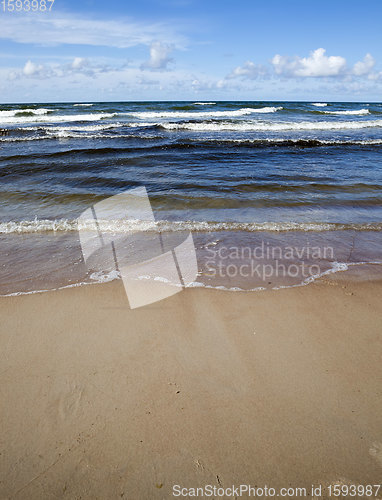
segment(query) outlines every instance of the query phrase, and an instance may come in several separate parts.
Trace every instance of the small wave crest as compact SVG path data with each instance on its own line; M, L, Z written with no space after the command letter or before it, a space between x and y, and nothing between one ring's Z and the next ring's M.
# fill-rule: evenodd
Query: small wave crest
M186 144L196 144L210 146L210 145L240 147L238 146L249 147L257 147L261 148L277 146L282 147L297 147L304 148L324 146L377 146L382 145L382 139L349 140L329 140L314 138L300 138L296 139L286 138L275 138L277 137L258 139L224 139L208 138L194 139L188 138Z
M162 111L148 112L128 113L128 115L135 118L144 119L175 118L214 118L231 118L249 115L255 113L273 113L282 109L282 107L265 107L261 108L243 108L231 111L192 111L188 112L178 111Z
M5 118L10 118L20 116L39 116L48 114L53 112L54 111L49 109L43 108L38 108L34 109L30 108L24 108L26 109L22 109L4 110L0 111L0 119Z
M367 109L361 109L359 110L347 110L327 111L322 111L321 113L329 114L344 115L365 115L370 114L370 111Z
M193 105L214 105L217 103L215 102L194 102Z
M333 122L329 121L289 122L276 122L272 123L262 122L238 122L234 123L228 122L183 122L179 123L175 122L163 123L157 125L167 130L177 130L206 131L277 131L300 130L330 130L357 129L382 127L382 120L366 120L364 121L345 121Z
M38 122L46 123L47 122L53 123L68 122L96 121L109 118L113 118L116 114L104 113L84 114L62 115L47 115L44 113L39 113L32 116L15 116L17 115L8 116L0 115L0 124L20 124Z
M318 107L325 107L329 105L326 103L312 103L313 106Z
M178 221L158 220L155 224L151 221L137 220L98 220L98 226L101 231L115 233L128 233L142 231L160 231L164 232L181 231L209 232L236 231L256 232L260 231L275 232L298 231L307 232L340 231L350 230L357 231L382 231L382 223L353 223L349 224L312 222L308 223L288 222L230 222L208 221ZM28 221L12 221L0 223L0 234L18 234L48 232L63 232L83 230L88 231L94 231L94 221L61 219L57 220L36 219Z

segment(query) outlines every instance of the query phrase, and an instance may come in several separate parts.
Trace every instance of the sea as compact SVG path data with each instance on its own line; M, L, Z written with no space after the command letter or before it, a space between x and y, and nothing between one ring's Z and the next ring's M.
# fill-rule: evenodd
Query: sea
M0 105L0 242L0 295L24 294L120 279L120 268L85 260L81 230L97 211L97 204L120 194L143 188L154 219L147 220L125 206L125 217L109 215L102 227L110 236L131 242L135 235L140 237L140 246L127 246L135 263L155 257L142 250L142 240L150 246L150 233L159 233L174 248L191 235L197 274L187 281L186 286L240 291L277 289L308 284L325 275L345 271L352 267L369 269L382 261L382 104L373 102L300 102L280 101L169 102L148 102L28 103Z

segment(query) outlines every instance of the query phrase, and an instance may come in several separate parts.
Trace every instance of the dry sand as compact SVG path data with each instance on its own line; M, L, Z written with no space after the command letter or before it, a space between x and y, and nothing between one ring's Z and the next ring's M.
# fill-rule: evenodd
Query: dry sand
M226 487L240 483L279 488L334 483L371 484L382 483L382 281L349 282L342 276L303 287L269 292L235 293L198 289L190 289L150 306L130 311L121 282L0 299L0 403L1 407L0 498L32 499L133 499L172 498L172 486L195 487L208 484Z

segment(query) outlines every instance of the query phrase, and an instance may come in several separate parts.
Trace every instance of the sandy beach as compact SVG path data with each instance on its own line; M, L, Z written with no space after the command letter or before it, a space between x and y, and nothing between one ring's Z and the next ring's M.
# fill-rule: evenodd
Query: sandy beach
M2 0L0 25L0 500L129 500L283 498L318 500L356 499L382 500L382 53L381 34L382 1L361 2L340 0L292 1L143 0L138 2Z
M184 487L240 485L311 488L311 484L378 484L382 477L382 343L382 280L351 281L341 272L306 286L266 292L233 293L206 289L190 289L153 305L130 311L121 282L79 287L45 293L0 298L1 403L0 498L31 499L45 498L96 499L127 498L131 499L172 498L174 484Z

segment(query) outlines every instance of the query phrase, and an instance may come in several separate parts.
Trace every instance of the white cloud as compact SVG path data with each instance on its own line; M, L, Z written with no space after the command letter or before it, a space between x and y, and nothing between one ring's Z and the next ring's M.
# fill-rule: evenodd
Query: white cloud
M294 57L284 56L277 54L272 58L271 62L275 77L279 76L293 78L308 78L345 77L349 78L353 77L366 76L370 79L375 79L377 73L373 72L375 61L371 54L367 53L362 61L356 62L352 68L348 68L346 59L341 56L327 56L325 48L318 48L310 53L307 57ZM244 65L236 67L226 78L228 79L237 78L253 80L272 76L268 68L260 64L256 64L251 61L247 61Z
M370 73L374 67L375 65L375 61L369 52L365 56L363 61L359 61L354 65L353 70L354 75L359 76L365 75Z
M255 79L267 76L269 72L265 66L261 65L257 65L251 61L247 61L243 66L238 66L226 77L230 79L232 78Z
M169 56L172 50L173 49L169 46L160 42L152 42L150 49L150 59L142 64L142 69L147 68L155 70L163 70L167 69L167 65L173 60Z
M254 80L261 86L261 82L267 82L267 86L278 83L282 85L279 92L285 92L285 77L291 81L304 80L314 78L318 84L320 80L325 82L325 92L333 90L332 97L337 93L334 91L336 82L346 85L349 90L357 82L361 85L362 91L367 88L367 82L382 82L382 71L375 71L376 62L370 53L366 54L363 60L356 62L353 66L349 65L343 56L328 56L322 47L313 51L306 57L290 57L277 54L272 58L268 67L261 64L257 64L252 61L248 61L232 70L221 82L224 82L224 87L233 91L232 83L234 79L243 87L242 92L253 90ZM347 95L343 86L338 91L339 95ZM297 92L297 88L292 91ZM310 82L310 86L314 83Z
M120 48L127 48L141 44L150 45L155 39L165 43L170 43L180 46L184 43L183 38L176 34L172 27L161 23L140 23L127 20L97 20L50 13L50 15L34 13L34 15L0 16L0 39L6 39L20 43L51 46L63 44L78 45L104 46Z
M71 65L72 68L75 69L80 69L86 66L87 62L84 58L80 57L75 57Z
M81 57L75 57L71 63L57 64L59 63L49 64L38 64L29 60L26 63L22 69L13 69L8 75L8 80L13 80L25 78L37 79L60 78L68 76L79 75L79 74L90 77L93 77L98 74L113 71L121 71L125 66L117 66L113 68L107 65L93 62Z
M228 79L219 80L216 76L206 73L183 70L161 71L142 70L139 65L125 64L122 60L104 70L105 61L101 58L87 60L87 65L80 70L72 69L74 58L64 63L44 63L44 71L55 70L53 78L27 77L23 72L24 63L18 68L0 68L0 84L4 102L41 102L62 100L79 102L93 100L125 100L127 95L130 100L184 100L211 101L231 99L239 95L243 100L258 99L270 100L291 99L307 99L314 103L318 96L326 100L378 100L382 87L382 74L380 80L374 82L368 78L352 76L352 80L342 78L301 80L291 79L286 80L273 78L264 80ZM7 76L12 71L18 71L18 76L10 86ZM91 67L95 73L90 78L85 71ZM40 65L43 61L32 59L33 64Z
M97 99L120 100L128 97L137 100L154 99L179 99L214 100L231 98L240 94L243 99L250 98L279 99L284 98L317 99L318 94L332 100L369 96L376 96L382 86L382 73L374 69L375 61L369 53L363 60L351 65L342 65L343 69L329 79L324 77L307 79L306 74L318 74L317 70L307 69L309 65L300 61L317 60L313 56L317 51L313 52L309 57L291 59L287 57L275 56L277 65L269 63L265 66L249 61L237 67L226 77L201 71L174 68L170 66L169 71L159 71L167 68L173 45L157 41L150 44L150 58L144 65L140 65L141 61L131 61L127 64L125 58L84 57L85 51L78 49L70 59L61 55L54 60L47 56L29 60L25 59L15 67L0 68L0 86L8 80L8 84L3 86L3 99L9 101L57 100L57 94L63 100L87 100L92 96ZM332 59L323 52L324 61ZM318 73L327 75L322 69Z
M44 71L44 66L42 65L38 65L29 60L28 60L25 65L22 71L24 75L28 77L33 76L37 76L41 75Z
M276 74L285 76L300 77L322 77L337 76L343 74L346 68L346 59L341 56L325 56L326 50L322 48L318 48L307 57L301 58L297 56L293 58L289 58L288 56L282 56L278 54L273 57L272 62Z
M373 71L369 73L368 76L367 76L369 80L374 81L381 81L382 83L382 71L376 72Z

